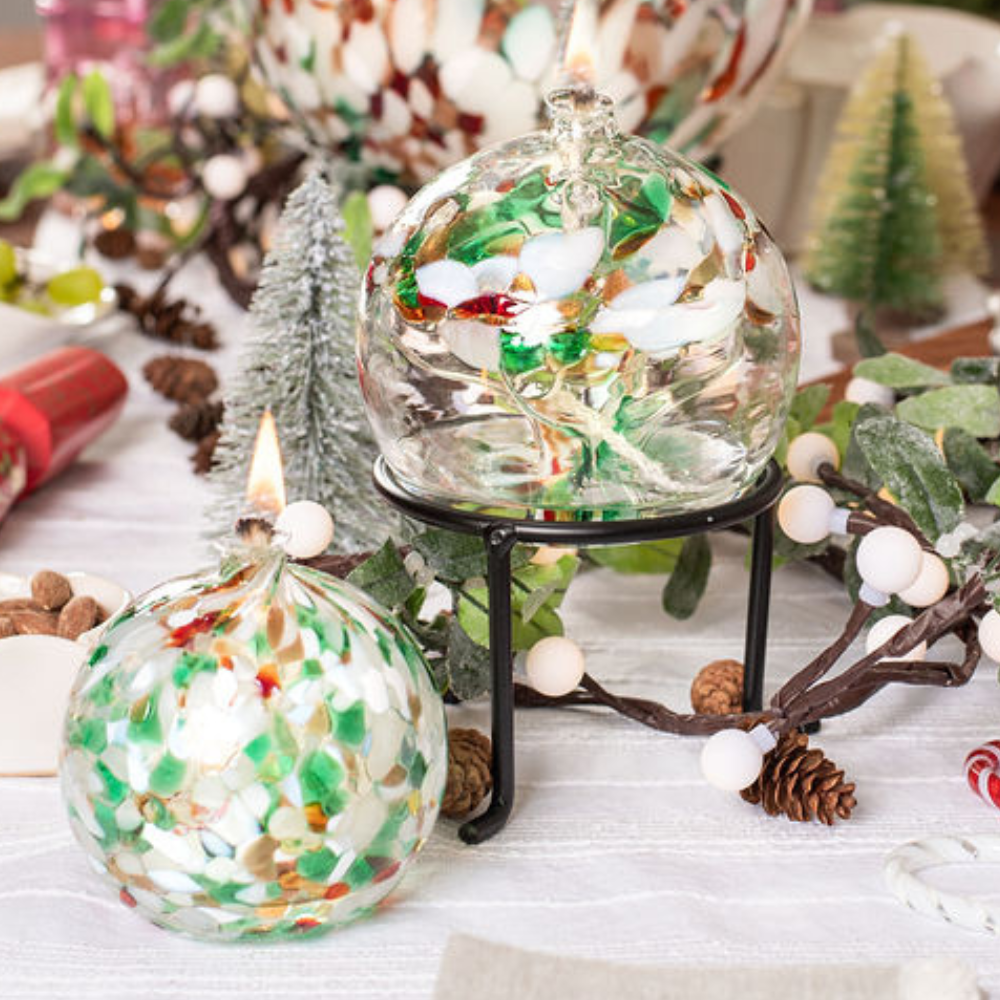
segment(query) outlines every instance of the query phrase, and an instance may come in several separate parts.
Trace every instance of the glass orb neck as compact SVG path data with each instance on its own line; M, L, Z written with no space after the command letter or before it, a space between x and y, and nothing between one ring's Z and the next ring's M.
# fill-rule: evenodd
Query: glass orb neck
M620 134L615 117L613 99L589 87L579 86L558 89L547 95L546 102L552 129L558 140L567 140L578 142L585 140L610 139Z

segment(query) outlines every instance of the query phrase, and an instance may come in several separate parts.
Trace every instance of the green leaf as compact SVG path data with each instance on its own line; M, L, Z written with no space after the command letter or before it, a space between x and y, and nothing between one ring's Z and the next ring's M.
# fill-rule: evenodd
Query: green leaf
M18 218L30 201L49 197L61 188L67 181L70 176L70 171L47 161L43 161L30 165L15 180L8 194L0 203L0 221L10 221Z
M443 529L432 528L422 532L413 539L413 546L423 557L438 579L447 583L457 584L473 578L485 577L488 570L484 542L478 535L465 535Z
M394 610L403 606L417 588L413 580L405 568L403 560L392 541L387 541L381 548L349 574L348 581L365 591L375 600L390 610Z
M830 391L830 386L825 384L817 384L799 390L793 398L789 413L800 425L802 432L808 431L812 428L829 399Z
M993 505L1000 506L1000 475L991 485L983 498L984 502Z
M978 502L984 500L991 486L1000 474L1000 469L976 438L960 428L948 428L943 437L943 448L946 461L971 501Z
M962 383L996 384L1000 376L1000 358L992 357L971 357L953 359L951 366L951 377L955 382Z
M82 86L84 105L88 118L99 135L106 140L112 138L115 130L115 116L113 99L110 87L103 74L97 70L93 70L83 79Z
M345 224L344 236L352 248L359 268L363 269L367 266L371 253L373 228L368 200L364 191L354 191L347 196L341 208L341 213Z
M619 546L595 547L586 550L585 555L596 564L623 574L669 574L674 570L683 544L683 539L667 539L659 541Z
M858 313L855 323L855 337L859 352L863 358L872 358L880 356L886 353L886 348L879 338L874 327L869 321L865 309Z
M464 701L478 698L488 693L491 688L491 664L489 650L472 639L457 621L453 619L450 627L445 667L448 679L448 688L455 696Z
M163 0L154 10L153 15L148 22L147 29L148 34L153 41L162 44L172 41L180 36L186 27L189 7L188 0Z
M150 53L148 60L151 65L162 68L176 65L183 62L196 59L210 59L220 47L222 41L221 37L203 17L194 30L187 32L164 44L160 45Z
M777 444L775 449L774 458L783 468L786 466L788 448L791 441L803 432L797 420L790 415L786 420Z
M827 436L835 443L842 460L846 455L850 442L852 429L860 409L859 404L844 400L835 404L833 411L833 419L829 422L815 426L814 430Z
M947 385L950 381L948 375L941 371L928 365L896 353L889 353L879 357L869 358L861 361L854 367L854 375L894 389L920 388L930 386Z
M712 563L712 554L707 535L699 534L686 538L675 569L663 590L662 603L664 610L673 617L683 620L689 618L695 611L703 595L707 585Z
M844 475L861 482L867 486L876 489L882 484L880 477L874 472L857 440L857 429L871 418L887 415L884 408L875 404L867 403L860 406L855 415L841 469Z
M961 428L976 438L987 438L1000 436L1000 394L994 386L975 384L963 384L936 389L900 401L897 405L897 413L900 418L914 425L930 431L951 427Z
M908 511L922 531L933 541L942 533L953 530L962 519L964 504L960 487L934 443L927 435L892 416L884 415L868 418L855 427L855 439L871 467L903 508Z
M578 560L572 556L565 556L554 565L544 566L530 565L514 573L512 592L512 628L514 648L518 650L529 650L536 642L548 635L563 635L563 624L556 611L560 604L578 565ZM484 587L466 589L459 594L458 609L458 620L471 639L481 645L489 645L488 590ZM544 601L532 600L532 596L540 589L545 591Z
M73 111L73 105L79 82L76 74L70 73L63 77L60 82L57 94L53 120L53 126L56 139L61 145L72 148L79 148L79 138Z

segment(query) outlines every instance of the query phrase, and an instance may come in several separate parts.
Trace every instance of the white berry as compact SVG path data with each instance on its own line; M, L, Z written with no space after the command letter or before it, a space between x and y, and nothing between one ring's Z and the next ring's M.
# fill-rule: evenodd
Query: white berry
M949 577L946 565L940 557L932 553L922 552L921 567L917 578L912 585L899 593L899 598L912 607L923 608L937 603L947 592L949 585Z
M167 106L171 115L176 118L189 112L194 102L195 86L193 81L184 79L171 86L167 93Z
M978 639L984 653L992 660L1000 662L1000 614L995 610L991 609L981 620L978 630Z
M217 154L206 161L202 170L202 182L209 195L217 200L226 201L234 199L243 193L246 188L248 177L247 169L242 160L236 156L229 154Z
M892 525L877 528L862 538L856 553L857 569L863 581L873 588L887 594L899 593L913 585L917 579L922 565L922 549L912 534Z
M321 505L312 501L298 501L287 506L276 519L275 526L281 544L286 553L294 558L304 559L320 555L329 547L334 535L334 522L328 511Z
M737 729L726 729L713 734L703 748L700 761L703 775L711 785L725 791L740 791L751 785L759 776L763 761L763 750L747 732Z
M873 404L889 408L895 403L895 393L891 388L865 378L856 376L851 379L846 386L844 396L846 400L860 405Z
M789 538L801 544L812 544L827 538L830 532L830 519L835 508L834 501L823 488L813 485L803 485L794 487L786 493L779 504L777 516L780 527Z
M889 615L876 622L870 629L865 640L865 648L866 654L872 653L895 635L902 629L912 623L913 619L903 615ZM906 654L899 656L887 657L894 660L922 661L926 656L927 648L926 642L921 642Z
M405 207L408 200L405 192L401 189L392 185L379 185L370 190L367 196L368 204L374 230L378 233L384 232L392 223Z
M197 82L194 91L194 105L198 113L209 118L218 119L235 117L239 109L239 92L234 82L228 77L218 72L202 76Z
M536 643L527 654L525 669L529 683L538 693L557 698L572 691L579 685L585 671L585 657L579 646L567 637L549 636Z
M824 464L830 464L835 468L839 467L839 453L833 441L825 435L814 432L808 432L793 439L788 446L787 463L789 474L795 479L802 482L821 482L817 469Z

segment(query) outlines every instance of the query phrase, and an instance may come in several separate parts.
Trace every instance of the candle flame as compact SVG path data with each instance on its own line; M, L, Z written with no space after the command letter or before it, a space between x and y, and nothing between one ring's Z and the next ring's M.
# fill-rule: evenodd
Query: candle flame
M598 26L597 5L593 0L577 0L574 5L569 32L563 59L563 71L575 85L593 86L595 82L596 69L595 46Z
M285 508L286 498L281 455L275 421L270 410L266 409L262 415L254 447L247 487L247 501L256 512L276 516Z

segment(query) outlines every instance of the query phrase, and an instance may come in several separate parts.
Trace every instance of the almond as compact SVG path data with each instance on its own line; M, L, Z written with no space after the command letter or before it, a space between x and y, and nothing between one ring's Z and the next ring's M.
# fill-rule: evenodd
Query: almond
M62 609L58 618L57 630L59 636L69 639L75 639L85 632L94 627L98 620L99 608L94 598L86 595L79 595L72 598Z
M31 591L34 598L46 611L57 611L66 605L73 596L71 585L65 576L50 570L41 570L34 575L31 580Z

